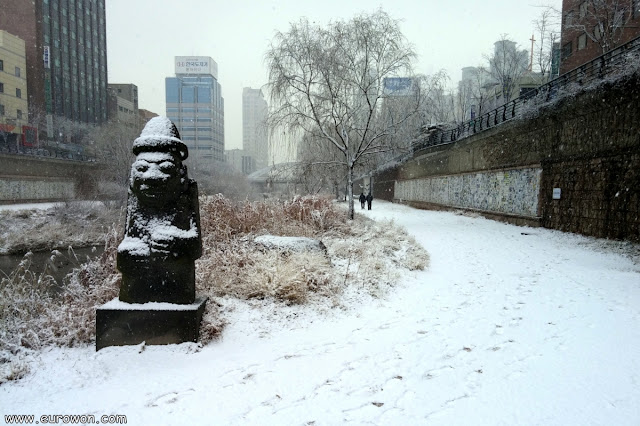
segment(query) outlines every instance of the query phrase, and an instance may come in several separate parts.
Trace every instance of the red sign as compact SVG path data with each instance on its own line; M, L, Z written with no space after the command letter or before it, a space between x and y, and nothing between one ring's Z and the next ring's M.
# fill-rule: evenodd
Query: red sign
M38 132L36 127L22 126L22 140L23 146L32 147L36 147L38 144Z

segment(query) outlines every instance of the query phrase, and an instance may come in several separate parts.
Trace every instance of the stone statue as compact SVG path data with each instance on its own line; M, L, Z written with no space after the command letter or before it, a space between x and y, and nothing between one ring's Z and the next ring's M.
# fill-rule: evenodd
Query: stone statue
M117 268L123 274L119 297L121 301L131 303L164 302L179 304L192 304L195 299L195 260L201 256L202 248L197 183L187 177L187 169L183 162L188 157L188 149L182 141L174 124L167 117L155 117L149 121L133 145L133 152L136 156L131 171L124 239L118 247L117 258Z

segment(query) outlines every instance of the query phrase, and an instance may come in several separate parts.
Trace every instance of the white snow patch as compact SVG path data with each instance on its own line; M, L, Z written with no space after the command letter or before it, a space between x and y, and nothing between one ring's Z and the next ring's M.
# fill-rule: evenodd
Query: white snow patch
M320 240L304 237L292 237L268 235L262 235L264 236L259 236L254 239L255 242L267 248L275 248L285 250L289 250L298 252L303 251L323 251L326 249Z
M118 252L128 252L133 255L138 256L148 256L150 253L150 249L148 244L144 241L139 238L127 236L125 237L118 247Z
M162 302L148 302L143 304L135 303L129 303L121 301L117 298L115 298L101 306L102 309L121 310L167 310L171 311L190 310L197 309L202 302L202 299L197 299L193 304L177 304Z

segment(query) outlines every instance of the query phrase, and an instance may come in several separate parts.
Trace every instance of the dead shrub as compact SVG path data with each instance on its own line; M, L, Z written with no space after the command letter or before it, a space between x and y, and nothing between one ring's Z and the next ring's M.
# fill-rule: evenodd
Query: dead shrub
M378 297L398 280L397 269L423 269L428 263L428 255L407 234L390 223L379 224L358 215L354 221L347 221L345 212L329 198L315 197L300 197L284 202L234 202L218 195L199 199L204 254L196 263L196 284L198 295L209 297L201 326L201 342L206 343L220 336L225 324L217 299L227 297L243 299L262 299L289 305L303 304L319 298L336 298L349 284ZM117 247L122 237L122 227L112 226L104 236L105 249L101 256L84 264L66 277L62 292L54 297L47 291L54 281L47 273L35 274L30 269L30 257L26 257L22 265L8 277L2 279L0 286L0 363L8 373L4 380L24 374L17 364L10 368L5 362L25 350L36 350L46 345L69 346L92 343L95 339L95 318L96 308L117 296L121 278L116 269ZM252 240L257 236L265 234L284 236L302 236L321 239L326 246L329 257L321 253L304 251L287 253L259 250Z

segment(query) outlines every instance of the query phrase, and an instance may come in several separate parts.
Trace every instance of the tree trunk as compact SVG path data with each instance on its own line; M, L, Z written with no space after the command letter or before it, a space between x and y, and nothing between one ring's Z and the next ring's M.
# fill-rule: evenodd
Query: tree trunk
M347 194L349 205L349 211L348 215L349 219L354 220L354 210L353 187L353 165L350 165L348 169L347 182Z

